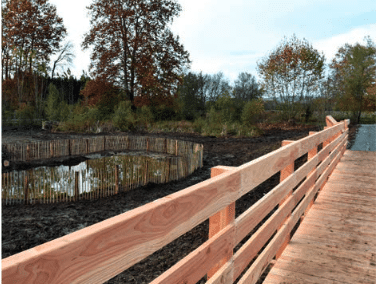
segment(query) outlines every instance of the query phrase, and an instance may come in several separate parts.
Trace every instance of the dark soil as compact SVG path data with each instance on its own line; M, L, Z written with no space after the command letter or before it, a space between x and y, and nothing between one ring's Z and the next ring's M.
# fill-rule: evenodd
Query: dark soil
M47 204L2 206L2 259L10 256L112 217L210 178L210 168L218 165L231 166L239 166L279 148L282 140L297 140L308 135L308 131L319 131L317 127L282 126L265 128L263 136L252 138L239 138L225 137L221 138L209 137L203 137L193 134L176 133L154 134L149 135L182 139L204 144L204 166L185 179L167 184L152 184L113 196L97 200L85 200L74 202ZM111 279L106 283L148 283L157 277L208 239L208 220L207 220L165 247L122 273ZM80 134L62 134L48 133L37 130L22 131L14 129L3 130L1 142L27 142L35 140L63 139L80 136ZM279 183L279 174L277 174L240 199L236 203L236 217L242 213L271 189ZM350 140L353 141L357 126L350 126ZM142 133L138 135L146 135Z

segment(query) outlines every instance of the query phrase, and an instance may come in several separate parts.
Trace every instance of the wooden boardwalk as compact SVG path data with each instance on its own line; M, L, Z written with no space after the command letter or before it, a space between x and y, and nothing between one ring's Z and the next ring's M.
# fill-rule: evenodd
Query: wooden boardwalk
M344 283L376 283L376 152L346 151L339 163L300 226L292 238L290 242L265 279L264 283Z

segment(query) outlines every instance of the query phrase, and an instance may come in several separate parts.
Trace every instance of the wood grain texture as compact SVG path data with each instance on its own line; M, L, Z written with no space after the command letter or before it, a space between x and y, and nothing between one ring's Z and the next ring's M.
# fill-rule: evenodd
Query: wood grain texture
M299 140L252 161L243 165L238 168L242 176L241 187L239 194L239 198L256 187L264 181L283 169L288 166L291 162L300 157L324 141L332 137L338 133L344 131L344 124L338 124L325 130Z
M153 281L150 284L172 284L177 283L195 284L217 263L233 252L235 229L234 225L229 225L216 235L210 239L179 262Z
M295 172L278 185L237 218L236 223L237 228L236 243L237 244L258 224L262 221L267 214L301 181L311 172L315 169L316 165L321 162L322 166L317 168L315 177L311 178L308 182L312 182L320 176L331 161L341 146L340 143L346 139L346 132L343 135L331 143L310 160L303 165ZM332 151L332 155L328 156L329 151Z
M214 236L227 226L232 223L234 223L235 215L235 201L214 215L209 218L209 238L212 238ZM229 261L233 254L233 246L224 257L213 267L208 271L207 276L208 279L212 277L216 273L218 269L222 266L228 261ZM235 167L230 167L218 166L211 169L211 177L217 176L227 171L235 170Z
M311 209L293 237L290 243L263 283L281 283L285 281L289 283L335 283L375 283L376 275L376 204L376 190L375 183L369 182L375 178L367 176L364 180L363 170L368 168L370 163L375 165L375 155L350 151L346 151L344 156L334 172L330 177ZM354 170L353 176L346 170L348 166ZM359 160L364 156L369 158L361 162ZM362 186L363 180L366 186Z
M276 254L284 241L295 225L303 214L310 203L319 189L326 180L326 179L329 174L339 161L341 157L341 153L339 153L326 169L319 179L316 182L305 196L304 198L292 213L283 226L272 239L267 246L243 276L238 283L242 284L245 283L252 284L257 282L260 276L273 258Z
M344 151L348 135L344 121L303 139L291 143L271 153L237 168L216 167L217 176L156 201L29 250L2 260L3 283L102 283L143 259L201 223L211 216L213 223L209 240L155 280L154 283L195 283L221 261L208 283L229 283L237 277L250 261L250 257L257 254L259 250L280 226L283 221L284 224L242 278L240 283L255 283L259 276L268 265L273 257L318 191L325 183L329 174L333 171ZM288 167L295 160L311 150L311 158L295 172L291 173L276 187L234 221L234 202L239 198L276 173ZM232 256L233 249L279 202L281 206L236 254ZM339 197L335 195L329 197L330 203L351 199L346 193ZM313 149L326 140L334 140L314 155ZM341 216L334 215L324 220L325 225L331 222L341 222ZM334 176L349 175L346 169L334 170ZM284 197L306 177L308 177L285 201ZM361 210L368 212L369 205L361 204L366 199L360 198ZM319 225L316 219L308 217L313 226ZM172 151L178 154L178 145L173 143ZM319 210L325 211L328 205L325 201ZM352 159L346 152L345 157ZM350 223L359 221L355 218ZM372 226L367 222L366 227Z
M240 181L239 172L229 172L148 204L60 238L36 247L28 251L2 260L2 267L3 283L42 283L38 280L41 276L44 283L101 283L111 278L146 257L191 229L225 207L236 198Z

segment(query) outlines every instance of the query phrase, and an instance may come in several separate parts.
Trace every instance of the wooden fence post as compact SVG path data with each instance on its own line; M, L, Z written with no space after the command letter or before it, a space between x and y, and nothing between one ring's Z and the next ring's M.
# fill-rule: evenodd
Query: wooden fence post
M53 156L53 141L51 141L50 144L50 158L54 157Z
M26 170L24 180L24 203L27 204L28 204L29 191L28 182L28 173Z
M280 182L284 181L284 180L294 172L294 159L290 164L280 171ZM285 248L288 244L290 240L290 235L288 235L284 241L281 247L277 252L275 257L276 259L280 257ZM293 194L292 188L287 195L282 200L279 204L279 207L284 203L287 198ZM294 141L289 140L285 140L283 141L282 142L282 147L290 144L294 142ZM279 230L284 223L289 217L288 215L287 218L284 220L279 228Z
M209 238L211 238L235 220L235 202L232 203L225 208L209 218ZM207 276L207 280L211 278L218 270L221 267L229 260L230 260L234 252L231 250L226 257L225 257L212 268L208 271ZM235 169L235 167L218 166L211 168L211 178L219 175L227 171Z
M28 161L30 157L30 146L28 143L26 151L26 161Z
M169 182L170 180L170 170L171 158L169 157L167 157L167 168L166 181L164 182Z
M145 186L148 182L147 178L148 180L148 159L146 159L145 171L144 178L144 184Z
M302 221L309 211L311 207L314 203L316 197L314 197L310 202L308 206L303 215L303 216L300 217L300 222L302 222ZM317 155L318 150L318 146L316 146L316 147L309 151L308 154L308 161L313 158L313 157ZM316 134L317 132L310 131L309 134L309 136ZM314 169L308 174L310 175L316 169Z
M79 173L77 170L75 173L75 196L74 200L77 201L79 200Z
M115 165L115 194L118 194L119 190L119 165Z

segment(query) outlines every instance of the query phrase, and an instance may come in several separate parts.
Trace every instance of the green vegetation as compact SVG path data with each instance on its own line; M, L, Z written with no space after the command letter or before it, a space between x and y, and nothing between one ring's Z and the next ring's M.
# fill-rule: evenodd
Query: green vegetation
M66 30L52 4L45 4L52 9L40 9L39 2L24 0L20 6L18 1L4 1L2 8L3 21L2 94L2 125L41 125L43 120L58 122L53 131L93 132L128 131L158 132L162 131L189 132L213 136L257 136L270 125L323 124L325 115L335 111L334 116L337 120L350 117L354 123L375 123L376 93L375 45L368 37L365 44L345 45L340 49L330 65L330 75L325 74L326 65L324 56L307 41L296 37L286 38L271 52L258 62L259 81L250 73L242 71L232 83L221 72L214 74L196 73L189 69L189 53L166 27L181 11L182 7L173 1L164 0L157 3L145 3L145 9L139 9L138 5L124 6L111 2L105 10L101 4L87 7L95 19L82 44L83 48L93 48L90 76L84 72L79 80L72 75L69 67L74 57L72 44L64 41ZM124 26L114 25L109 10L118 15L123 15L122 21L137 32L141 21L147 21L151 32L124 37L121 44L116 34L124 32ZM27 15L40 10L40 14L30 20ZM97 30L109 35L105 40ZM53 54L58 55L54 62L49 59ZM24 29L16 29L27 22L28 26Z

